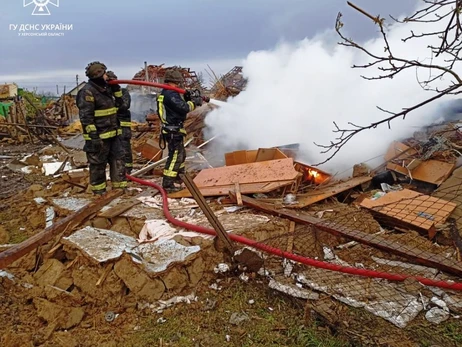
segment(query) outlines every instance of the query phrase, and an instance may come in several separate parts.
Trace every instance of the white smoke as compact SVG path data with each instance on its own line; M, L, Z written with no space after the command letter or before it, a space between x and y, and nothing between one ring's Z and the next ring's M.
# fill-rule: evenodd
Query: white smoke
M229 99L227 104L209 114L206 119L208 136L220 135L215 147L221 152L300 143L301 160L310 164L322 163L330 154L321 154L322 149L313 144L329 144L337 135L332 132L334 120L340 127L352 128L347 123L366 125L386 117L376 106L397 112L406 107L412 106L432 96L418 85L416 76L422 81L428 77L429 71L412 69L400 73L393 79L370 81L362 79L360 75L375 76L381 72L373 68L365 69L352 69L351 65L360 65L371 61L364 53L356 49L337 45L339 37L330 32L295 43L282 43L273 50L252 52L245 59L243 73L249 81L246 90L235 97ZM392 122L390 131L386 124L374 129L365 131L352 138L331 161L321 167L333 173L348 170L355 164L380 156L374 165L383 161L382 156L393 140L409 136L420 127L434 120L438 101L408 115L405 121L397 119ZM409 35L411 29L416 33L434 31L445 23L430 23L424 24L392 25L387 33L394 55L430 63L431 53L426 47L431 44L438 45L436 39L413 40L403 43L401 39ZM364 43L367 50L384 55L384 45L379 32L377 38ZM358 13L356 19L365 21L370 20ZM448 79L437 82L448 86Z

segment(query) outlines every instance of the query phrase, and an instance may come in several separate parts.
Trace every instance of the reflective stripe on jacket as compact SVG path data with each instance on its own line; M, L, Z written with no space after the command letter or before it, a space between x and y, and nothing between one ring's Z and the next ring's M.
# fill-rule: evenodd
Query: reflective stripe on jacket
M77 94L76 102L79 109L79 116L83 130L84 138L87 139L98 137L102 139L112 138L120 133L119 124L117 118L117 109L109 86L103 87L97 85L90 80Z

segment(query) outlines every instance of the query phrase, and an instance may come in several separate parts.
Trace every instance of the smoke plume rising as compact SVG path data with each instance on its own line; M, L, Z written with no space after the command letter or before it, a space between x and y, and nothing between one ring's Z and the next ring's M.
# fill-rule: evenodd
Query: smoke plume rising
M328 144L338 136L333 133L333 120L341 127L349 127L348 122L365 125L389 116L375 108L379 106L397 113L403 108L412 106L432 96L431 92L424 91L416 81L428 79L429 71L412 69L400 73L395 78L372 81L363 80L360 75L375 76L381 73L375 69L351 69L352 64L360 65L371 61L364 53L356 49L335 44L339 39L336 33L328 32L313 38L308 38L296 43L281 43L272 50L251 52L243 63L243 74L249 80L246 90L228 101L226 105L210 113L206 119L208 137L220 134L214 148L223 153L228 151L300 143L300 160L310 164L316 164L327 158L329 154L321 154L322 149L313 143ZM379 156L372 165L383 162L382 156L392 141L410 136L420 127L437 120L439 100L408 115L405 120L397 119L391 123L391 131L385 124L375 129L365 131L352 138L331 161L320 167L333 173L346 171L350 174L353 165ZM403 44L401 39L409 35L410 31L418 32L432 32L445 23L394 25L388 29L389 41L395 55L429 62L432 54L427 48L436 39L411 40ZM382 38L378 32L377 37L362 44L370 51L383 56L384 46ZM358 13L356 19L366 21L370 20ZM437 82L444 86L448 85L448 79Z

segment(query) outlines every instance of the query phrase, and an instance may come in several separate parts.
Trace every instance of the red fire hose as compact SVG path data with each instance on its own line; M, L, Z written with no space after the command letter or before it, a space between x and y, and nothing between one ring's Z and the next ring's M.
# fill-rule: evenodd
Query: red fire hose
M125 84L140 85L153 87L167 89L176 91L182 94L186 92L184 89L174 87L167 84L163 84L159 83L151 82L136 80L111 80L107 82L110 84Z
M229 234L231 240L239 243L244 244L268 253L276 255L280 257L289 259L303 264L332 271L373 278L379 278L394 281L403 281L410 278L418 281L424 285L462 291L462 283L456 282L438 281L418 276L412 276L388 273L351 267L347 267L325 262L283 251L277 248L234 234ZM143 185L150 186L156 189L161 193L163 200L163 212L168 221L177 226L200 233L215 236L216 232L212 229L207 228L200 226L187 223L176 219L171 215L168 206L167 194L163 188L156 183L150 182L128 175L127 178L132 181Z

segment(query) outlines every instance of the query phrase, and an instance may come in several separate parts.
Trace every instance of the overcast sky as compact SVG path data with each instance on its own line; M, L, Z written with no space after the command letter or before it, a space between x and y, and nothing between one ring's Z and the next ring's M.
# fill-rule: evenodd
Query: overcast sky
M39 4L46 3L44 7L37 7L32 0L1 0L0 17L0 37L3 48L0 63L0 83L15 82L26 88L50 89L57 84L66 85L68 89L75 86L75 75L79 75L80 80L85 80L84 69L89 61L99 60L105 63L118 74L119 78L131 78L143 65L144 60L151 64L181 65L203 73L208 64L218 74L223 74L242 61L251 51L273 49L280 41L298 41L333 28L338 11L342 12L348 35L359 40L365 40L376 35L374 24L348 6L345 0L171 0L164 1L150 0L33 0ZM354 0L353 2L373 14L400 16L411 11L419 0ZM72 24L72 30L42 30L42 24ZM50 33L60 34L64 36L19 36L23 33ZM40 29L20 31L21 25L27 24ZM50 15L32 15L41 9L50 11ZM58 2L59 8L52 5Z

